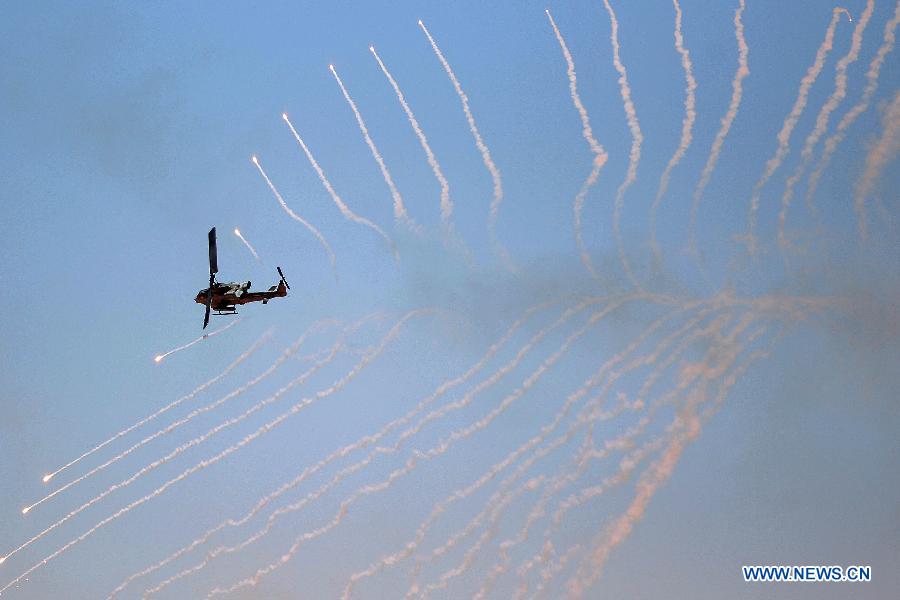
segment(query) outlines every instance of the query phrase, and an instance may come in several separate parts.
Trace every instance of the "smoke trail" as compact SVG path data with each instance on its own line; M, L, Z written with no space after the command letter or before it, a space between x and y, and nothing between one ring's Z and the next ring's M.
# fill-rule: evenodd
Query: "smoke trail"
M574 558L579 552L583 550L581 544L574 544L563 554L555 564L544 568L541 573L543 580L532 597L540 596L547 583L557 574L563 570L568 562ZM556 551L551 544L542 549L541 555L536 556L534 561L528 567L528 569L533 568L534 564L544 561L544 557ZM517 600L521 599L527 591L527 585L523 584L518 588L514 599Z
M462 561L455 567L444 572L436 582L427 584L420 594L420 597L427 597L432 591L446 588L452 578L463 575L472 565L478 553L490 539L496 535L499 521L506 507L514 500L525 492L537 490L541 484L548 483L546 475L538 475L528 480L515 490L507 495L494 509L491 515L491 524L466 552ZM414 583L405 596L409 598L419 591L419 585ZM627 478L623 476L616 479L610 478L610 484L620 484L625 482ZM484 597L483 593L477 593L472 597L477 598ZM608 450L596 454L609 454ZM617 444L625 443L613 440Z
M690 218L689 245L689 250L696 255L698 251L696 236L697 219L700 201L708 184L719 157L724 142L737 115L742 97L742 81L749 74L748 61L749 48L744 37L744 31L741 17L745 7L745 0L739 0L740 6L735 12L734 18L735 34L739 50L738 67L732 82L732 95L728 110L721 121L721 126L712 144L710 154L702 172L701 177L694 192Z
M802 79L795 102L780 131L777 136L778 143L775 154L767 161L764 173L753 187L748 224L747 243L751 254L756 254L756 246L755 235L761 190L780 166L788 152L791 135L807 103L809 90L815 82L824 66L828 53L832 50L834 33L842 12L850 19L850 14L846 9L838 7L833 9L832 17L826 31L824 39L818 49L813 62Z
M884 30L883 41L871 63L866 75L867 82L860 101L847 112L836 127L836 132L826 139L822 156L810 176L807 187L806 202L809 209L814 215L818 217L813 200L819 181L838 146L846 136L846 132L856 119L860 115L867 110L872 97L877 89L881 67L886 57L894 48L896 37L896 29L900 20L900 0L896 4L893 18L885 24Z
M240 416L223 422L204 434L177 447L166 455L146 465L127 478L111 486L89 500L5 555L4 560L18 553L68 521L114 492L128 486L147 473L168 462L194 446L199 445L222 430L236 424L275 400L291 388L303 382L333 359L341 343L335 345L330 356L317 364L283 388L273 396L253 406ZM23 515L32 508L126 456L149 441L174 429L200 413L211 409L238 395L274 372L299 346L295 345L290 348L268 369L260 375L215 403L194 411L186 417L159 431L110 460L23 510Z
M580 399L594 386L598 384L608 369L622 360L669 318L674 315L670 314L659 319L651 325L627 348L611 359L593 376L567 398L551 423L542 428L539 434L508 455L504 460L496 464L467 488L454 492L446 499L437 503L429 516L419 527L413 540L405 544L402 550L384 557L365 570L353 574L346 585L343 595L345 599L349 598L355 585L363 578L372 576L389 566L394 565L411 555L422 542L429 528L442 513L446 511L449 505L470 495L486 484L500 472L526 452L540 443L550 435L575 404ZM534 463L541 454L537 453L530 460ZM574 432L573 428L566 436L571 436ZM505 480L501 487L507 485Z
M46 483L63 471L73 466L82 460L129 433L155 419L164 413L180 404L193 398L198 394L224 377L258 349L271 335L273 331L269 330L219 374L196 388L186 395L161 408L147 417L120 431L108 439L92 448L63 466L43 476L42 481ZM237 321L228 325L235 325Z
M73 539L31 567L0 589L0 594L20 582L32 573L91 535L99 529L139 506L159 496L172 486L193 474L216 463L244 447L275 428L317 400L327 397L343 388L351 381L367 366L380 355L388 344L396 338L404 324L412 318L419 315L438 312L434 309L419 309L410 312L400 319L382 339L373 351L365 356L347 373L329 387L318 391L314 395L303 399L288 410L217 454L196 464L144 496L136 500L99 522L79 536ZM6 555L3 560L10 556Z
M724 342L725 348L718 344L709 349L704 359L693 368L684 369L674 390L663 396L654 403L657 407L665 403L670 403L671 399L684 392L703 375L706 380L710 380L715 377L707 376L713 369L712 364L717 354L729 349L728 344L732 346L728 355L729 360L723 360L721 364L730 365L736 359L738 354L743 347L752 343L756 338L752 336L741 345L735 344L734 339L746 330L757 316L748 313L733 329ZM607 486L606 482L599 485L586 488L575 494L570 495L566 500L560 502L552 520L555 527L560 524L565 513L586 503L591 499L604 493ZM722 319L718 319L701 333L705 336L717 336L729 317ZM686 345L682 345L670 356L673 360L684 351ZM669 360L664 366L669 366L673 361ZM638 397L637 403L642 403L642 398ZM648 410L648 415L653 413Z
M161 354L155 356L154 361L159 364L164 358L170 355L181 351L191 347L196 344L208 338L223 332L229 329L240 322L240 317L234 321L219 329L202 335L196 339L190 342ZM49 480L49 477L45 477L44 481Z
M229 588L217 587L210 591L206 598L231 593L246 587L256 586L265 576L289 562L305 542L319 537L336 527L342 522L352 504L360 498L389 488L397 479L412 472L420 460L426 460L445 453L454 441L465 438L484 428L513 402L522 396L567 350L570 345L596 322L627 300L640 297L640 295L621 299L594 314L586 325L572 335L524 381L516 391L508 396L494 409L476 423L452 433L436 446L425 452L416 450L403 467L393 471L382 482L361 487L349 497L341 502L339 510L329 522L321 527L307 532L296 538L295 542L277 561L257 570L253 576L240 580ZM312 498L324 492L332 484L327 484L295 505L278 509L275 514L297 510ZM231 550L243 548L246 544L259 539L271 528L271 521L266 528Z
M601 381L613 366L619 363L640 346L643 341L668 319L689 309L685 307L662 317L652 324L627 347L607 361L599 370L567 398L551 423L543 427L537 435L511 453L501 462L496 464L474 484L462 491L456 492L436 506L428 520L419 529L415 542L408 543L403 552L388 558L392 561L412 552L424 537L426 528L443 512L451 502L466 497L488 482L516 459L545 440L556 428L566 416L575 402ZM447 553L456 543L475 529L499 500L499 505L494 508L492 520L495 524L505 506L523 492L538 489L535 480L530 480L501 500L501 491L495 492L482 511L462 531L455 534L443 545L433 550L430 557L423 560L417 559L416 567L411 574L413 578L418 575L423 562ZM555 448L570 440L578 429L588 424L587 407L566 433L535 453L518 467L516 471L500 484L500 489L505 490L513 482L526 472L528 468ZM702 313L677 332L663 340L651 356L635 360L621 370L611 372L599 397L589 402L588 406L596 405L615 380L630 370L644 363L651 362L673 338L695 326L703 317ZM459 567L445 573L438 584L431 584L426 587L425 592L445 587L450 578L460 575L471 565L471 561L479 549L487 539L486 533L466 554L467 558ZM414 583L407 596L418 591L418 585ZM591 424L597 416L591 415Z
M242 241L247 248L252 254L257 262L261 263L261 259L253 246L249 242L241 233L237 227L234 230L235 235Z
M872 15L874 8L874 0L869 0L852 34L851 46L846 55L839 60L835 68L835 88L818 113L813 131L808 135L801 153L801 161L787 181L782 197L781 209L778 216L778 242L783 255L787 249L788 243L786 235L786 219L793 195L794 186L801 180L812 159L814 149L819 140L826 132L831 113L838 107L846 94L848 67L858 59L864 31Z
M697 408L705 398L705 393L700 393L691 398L688 404L677 414L673 423L673 434L670 442L663 454L643 475L637 485L637 492L632 502L623 514L604 531L590 556L584 560L589 563L592 570L590 574L584 573L586 564L579 569L580 573L571 579L568 584L569 592L575 596L580 596L581 592L595 581L602 567L612 550L626 539L636 523L643 515L650 500L658 489L671 475L685 447L699 435L702 422L696 413ZM758 352L753 354L720 383L717 397L713 399L713 404L720 404L726 396L728 391L755 360L767 355L767 352ZM714 378L723 376L725 372L721 368L702 374L707 383Z
M400 194L385 163L369 133L366 125L355 103L352 99L333 65L328 66L340 88L343 95L353 112L359 127L370 150L381 171L383 177L392 195L395 220L402 223L417 233L421 233L421 228L409 217Z
M567 352L571 345L586 333L599 321L628 300L624 298L613 302L592 315L586 324L574 333L569 335L561 346L524 380L514 392L508 395L493 409L475 423L455 431L443 439L439 444L424 452L416 450L402 468L392 471L386 479L379 483L365 486L358 489L349 497L341 502L338 512L327 524L317 529L306 532L297 538L294 543L277 561L257 570L253 576L240 580L229 588L215 587L207 597L230 593L246 587L255 587L265 576L289 562L305 542L323 535L341 523L350 506L360 498L387 489L398 479L412 472L420 461L429 460L447 452L454 442L468 437L487 426L513 403L519 399ZM288 513L293 507L278 510ZM257 534L252 539L259 539L263 535Z
M324 237L317 229L304 219L293 211L287 204L262 167L256 155L252 155L251 160L257 168L275 197L281 206L289 216L303 225L309 232L313 234L328 254L333 271L335 268L336 258L330 246Z
M718 395L699 416L698 423L704 422L715 412L727 396L727 392L755 361L769 356L774 345L784 333L783 328L771 340L767 349L753 351L743 362L726 375L725 365L714 371L714 377L721 376ZM575 544L566 552L556 564L545 567L542 573L542 581L534 595L540 595L547 585L564 567L566 563L582 550L580 544ZM527 589L525 578L529 570L539 563L546 562L549 554L546 550L554 550L549 540L545 545L545 552L522 565L519 570L521 581L517 598L522 597ZM594 571L585 582L573 578L569 586L570 596L579 597L584 588L589 587L599 574L602 563L594 566ZM683 423L683 419L677 416L675 421L668 428L670 432L677 432L677 426ZM622 525L622 521L627 519L630 514L626 511L619 521L605 530L615 530L617 525ZM756 339L764 332L764 328L750 335L751 339ZM643 482L647 476L658 463L652 466L644 475ZM692 401L702 401L703 395L693 397ZM582 565L581 574L584 570L588 559L586 558ZM688 405L688 410L697 406ZM605 554L604 559L608 556L610 548ZM632 520L629 530L635 524ZM645 509L647 501L642 503ZM603 533L597 539L603 539Z
M544 513L544 507L551 497L565 486L578 480L584 473L591 459L601 459L611 454L613 450L625 450L634 446L634 439L641 431L646 421L642 420L638 427L631 428L624 434L605 443L603 450L596 450L589 436L585 438L585 444L591 446L591 450L581 450L579 461L574 471L566 475L560 475L552 488L548 488L534 507L522 529L515 538L504 541L499 545L501 558L488 575L475 597L482 598L489 592L495 580L507 572L511 558L508 553L510 548L526 540L529 530ZM619 462L619 471L615 474L604 478L604 485L610 488L626 482L634 468L648 455L657 450L663 441L661 437L651 439L629 453ZM519 594L515 597L521 597L525 590L527 573L538 564L547 563L553 544L548 540L543 544L541 552L524 563L516 570L520 579Z
M618 39L618 22L614 12L608 0L604 0L604 5L609 15L611 24L611 32L610 39L613 50L613 60L615 68L619 74L620 91L632 140L626 177L616 192L613 215L613 228L617 243L621 263L626 274L634 286L640 291L641 287L634 274L627 259L620 227L621 214L624 208L624 196L626 192L636 179L638 166L641 156L641 148L643 137L631 96L631 91L627 78L627 72L620 58L620 47Z
M364 436L355 442L335 451L311 467L307 468L299 475L270 494L260 499L251 510L239 519L229 519L208 530L201 536L188 545L171 554L156 564L130 576L125 580L110 594L109 598L114 597L136 579L152 573L209 540L214 534L226 527L237 527L246 523L270 503L335 460L348 455L353 451L376 443L396 428L405 424L443 395L452 389L466 382L483 368L535 312L546 307L553 303L543 303L527 309L521 317L515 321L500 339L490 346L481 359L460 376L447 380L432 393L404 416L389 423L373 436ZM196 570L205 566L205 562L190 570ZM171 577L169 581L174 581L177 577ZM163 583L156 587L163 588Z
M356 214L347 206L336 192L304 141L299 135L286 113L282 113L282 118L288 126L292 133L295 139L301 147L318 176L323 185L342 214L347 219L371 229L383 238L390 246L395 258L399 258L397 252L395 244L387 234L379 227L369 220Z
M153 588L154 593L177 579L196 571L206 566L210 559L222 554L236 552L260 539L269 532L280 515L299 510L308 503L324 494L348 476L370 464L378 455L396 453L405 440L421 431L426 424L445 415L452 410L457 410L466 406L479 394L496 383L518 366L526 355L548 334L564 324L582 309L601 300L590 299L573 308L566 310L561 317L535 334L517 353L515 357L464 395L461 399L432 411L420 419L418 423L402 432L392 447L378 447L371 451L365 458L350 466L343 469L330 481L298 502L276 510L269 516L265 527L236 546L217 548L207 554L207 558L199 564L184 570ZM285 491L298 484L330 461L326 459L310 469L307 469L293 481L265 499L267 503ZM408 417L420 412L438 396L437 392L432 397L418 406ZM479 362L479 368L485 364L487 356ZM543 306L539 305L527 311L529 313ZM445 386L441 386L438 391L442 393L446 391ZM261 500L258 505L260 509L264 504ZM466 379L474 373L471 369ZM512 328L509 333L505 339L512 333ZM403 421L410 420L405 417Z
M603 449L583 452L577 469L571 474L557 476L555 486L546 490L542 498L535 506L518 535L500 545L501 561L489 570L488 577L475 597L483 597L494 580L505 571L509 560L508 550L514 545L525 540L529 529L543 513L543 504L565 485L578 479L591 459L606 457L612 450L629 446L629 440L637 436L650 420L650 415L662 404L669 401L668 397L673 396L684 390L700 374L698 370L688 378L680 381L676 390L662 397L653 404L645 417L634 427L615 440L607 441ZM492 518L493 524L467 552L465 561L459 566L443 574L438 583L427 586L426 591L445 587L449 578L460 575L470 567L476 553L494 533L505 506L520 494L537 488L536 481L531 480L512 492L495 508ZM575 502L569 501L560 504L565 511L586 501L590 497L598 495L612 485L621 484L648 452L655 451L664 440L659 438L649 442L629 457L623 460L620 471L617 475L607 477L601 485L587 489L591 493L574 496ZM733 358L710 368L710 379L723 374L728 365L733 362ZM724 341L727 345L750 324L750 319L744 319ZM709 327L691 336L715 334L723 321L719 319ZM661 351L659 346L650 356L633 361L631 365L650 364ZM679 336L692 326L697 324L702 315L677 332L673 333L669 340ZM521 576L541 560L537 556L524 570L520 569ZM574 425L570 427L569 437L574 428L585 424L583 414ZM598 414L595 408L588 421L592 428ZM744 346L756 339L763 331L750 335ZM499 496L499 492L489 502L485 509L486 512ZM643 406L643 399L639 398L634 402L635 408ZM543 545L545 549L552 546L548 536ZM684 350L685 344L681 344L674 354L679 354ZM558 511L554 521L558 524L562 514ZM591 437L589 431L584 443L589 444ZM732 357L736 357L737 349L733 345ZM528 466L526 462L520 469L521 473ZM590 403L585 409L585 414L590 407ZM624 408L626 403L622 403L620 408ZM667 362L671 365L671 358Z
M428 142L426 137L414 115L397 83L375 50L374 46L370 46L369 49L395 92L400 103L426 155L427 160L441 188L440 199L440 205L442 225L446 228L452 227L450 220L453 210L453 205L449 193L449 184L441 169L439 164Z
M582 102L577 90L577 81L574 62L566 43L557 26L548 8L545 11L561 49L567 65L567 74L569 81L570 94L575 108L578 113L582 123L582 134L589 146L594 157L591 171L575 198L573 209L574 219L575 236L584 266L595 279L599 278L583 240L582 233L582 215L587 194L596 182L600 171L608 159L608 154L594 136L587 111Z
M884 117L881 137L870 151L866 157L864 173L856 185L854 206L854 210L858 217L859 236L864 240L868 240L868 234L865 210L865 199L871 192L875 182L885 167L897 154L900 149L900 92L896 92L892 102L889 106Z
M676 51L680 54L686 82L685 95L685 115L682 122L682 130L679 145L663 172L661 176L657 193L650 210L651 247L657 263L662 263L662 253L657 241L656 229L656 216L663 197L667 190L671 173L681 160L692 142L692 131L696 116L696 106L695 92L697 84L693 74L693 68L688 49L684 47L682 31L682 11L678 0L673 0L675 11L675 25L674 34Z
M611 373L600 396L589 403L566 433L546 447L536 452L534 456L520 466L516 473L501 484L501 489L505 489L535 461L545 455L555 447L567 441L582 427L590 425L585 442L590 442L592 428L599 415L596 409L589 411L592 406L597 407L614 381L629 371L643 364L652 364L667 345L677 337L695 327L711 309L707 309L662 341L651 355L636 359L619 371ZM516 539L523 541L529 529L541 512L540 505L568 482L574 481L587 466L590 459L602 459L613 450L626 447L629 439L637 437L650 421L650 417L662 400L653 405L637 426L630 429L617 439L608 441L603 451L594 450L590 452L580 451L581 456L575 475L557 476L556 481L556 491L549 490L529 516ZM524 492L538 489L532 480L506 495L494 510L491 527L466 554L467 558L461 565L445 573L438 584L431 584L426 587L426 591L445 587L450 578L460 575L469 567L476 553L493 534L504 507L516 497ZM443 554L462 537L471 531L501 497L499 491L489 501L480 515L475 518L466 531L455 535L443 546L433 551L432 556ZM648 328L641 337L605 364L594 378L599 378L612 366L625 358L638 347L652 330ZM714 324L694 334L692 338L708 335L718 327ZM501 544L501 555L505 555L509 548L516 543L515 539ZM635 411L643 406L643 400L639 399L632 404ZM558 418L551 424L555 426L564 415L558 412ZM658 320L656 326L673 315L667 315ZM542 429L541 436L536 436L535 441L546 436ZM620 408L624 410L628 403L623 401ZM624 481L626 477L621 477L616 483ZM499 571L493 570L495 575L500 575ZM674 352L678 353L684 348L679 348ZM618 413L614 410L611 417Z
M497 237L496 227L499 211L503 198L501 175L492 158L489 150L482 138L476 124L470 108L468 99L451 67L423 22L419 19L418 24L425 34L444 69L450 79L461 102L463 110L471 132L484 163L491 176L493 183L493 197L489 210L488 229L490 237L496 251L509 269L513 270L513 264L510 256Z
M146 437L126 450L59 488L23 509L23 514L92 476L131 454L148 443L175 430L199 415L213 410L228 401L238 396L269 376L302 346L308 336L327 325L335 323L335 320L323 320L314 324L267 369L259 375L218 400L203 407L195 409L188 414L165 427Z

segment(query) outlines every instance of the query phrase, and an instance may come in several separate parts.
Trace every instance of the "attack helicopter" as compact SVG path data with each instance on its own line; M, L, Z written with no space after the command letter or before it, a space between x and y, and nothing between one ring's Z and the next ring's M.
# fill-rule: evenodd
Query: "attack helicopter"
M266 305L270 299L278 297L285 297L290 287L286 281L281 268L277 266L277 270L280 280L277 285L270 287L268 291L253 292L248 290L251 286L251 281L241 282L217 283L214 276L218 273L217 258L216 230L214 226L208 233L210 279L208 288L200 290L194 299L196 303L202 304L206 307L203 325L204 330L209 322L211 311L215 311L216 315L224 315L237 314L236 306L259 301Z

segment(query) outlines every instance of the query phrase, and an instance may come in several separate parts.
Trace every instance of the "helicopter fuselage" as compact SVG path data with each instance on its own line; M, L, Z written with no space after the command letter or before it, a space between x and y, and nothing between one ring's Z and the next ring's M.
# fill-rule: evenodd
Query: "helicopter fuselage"
M270 299L276 297L283 297L287 295L284 283L280 281L277 286L273 286L269 291L257 292L249 292L251 281L240 283L218 283L212 287L212 296L211 309L220 312L233 312L236 306L258 301L266 302ZM206 305L210 289L206 288L199 291L195 298L195 303Z

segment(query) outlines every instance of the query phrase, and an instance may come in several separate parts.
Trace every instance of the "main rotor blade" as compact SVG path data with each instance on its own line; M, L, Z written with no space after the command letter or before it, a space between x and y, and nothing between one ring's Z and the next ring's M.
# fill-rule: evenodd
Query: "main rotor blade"
M213 274L210 277L209 289L207 291L207 297L203 329L207 327L210 317L211 305L213 293L214 279Z
M214 226L209 232L208 237L209 247L210 276L218 272L217 261L216 229Z
M210 316L211 306L209 299L206 306L203 327L204 330L207 326L209 321Z

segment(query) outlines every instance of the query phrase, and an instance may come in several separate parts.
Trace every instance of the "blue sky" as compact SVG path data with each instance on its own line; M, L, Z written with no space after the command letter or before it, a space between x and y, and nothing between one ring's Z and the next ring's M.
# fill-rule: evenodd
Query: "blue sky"
M267 330L271 339L227 378L156 425L213 401L262 371L313 322L331 316L347 323L381 312L351 337L350 350L289 396L292 403L337 379L408 310L433 305L444 313L412 322L391 349L341 394L118 521L32 574L10 597L99 596L227 516L236 516L305 466L397 417L446 379L466 370L530 306L544 300L627 291L612 225L613 198L626 173L630 137L611 54L610 23L601 1L549 5L575 61L580 95L609 159L584 208L586 244L603 277L595 282L579 262L571 206L593 159L572 104L561 51L539 3L390 3L384 6L337 2L185 5L90 3L9 6L0 20L0 126L4 133L0 277L0 365L0 553L8 551L142 466L272 393L307 367L295 360L248 393L23 517L19 510L51 490L39 477L216 375ZM794 132L785 163L763 190L759 231L765 252L752 261L734 237L745 232L749 199L831 18L833 7L819 2L749 2L743 17L750 67L738 113L700 206L697 231L709 280L686 251L692 194L731 96L738 53L732 21L737 2L684 3L683 33L698 83L694 141L675 170L658 218L665 265L652 266L647 223L660 175L678 144L684 110L684 73L673 44L674 7L666 2L616 3L621 51L644 139L637 180L625 195L621 225L625 251L647 289L688 300L731 288L741 299L777 295L840 298L844 307L795 324L739 382L655 496L628 540L615 549L593 591L599 597L844 596L843 586L750 587L739 578L741 564L872 564L875 580L852 591L873 599L897 587L898 535L897 390L897 171L889 165L869 201L870 241L859 241L852 195L900 82L895 53L887 56L871 106L849 130L816 194L825 232L818 236L798 188L788 227L815 242L785 265L775 240L781 191L820 108L834 89L836 62L847 53L865 1L846 5L855 22L839 21L833 47ZM541 429L560 400L659 314L659 307L641 303L581 339L515 412L413 478L407 487L360 504L356 519L254 589L270 597L290 597L299 590L336 596L349 575L402 543L437 501ZM252 280L256 289L274 285L279 264L293 288L284 300L243 308L239 325L155 364L152 357L200 336L202 309L192 299L207 279L205 234L218 226L220 281ZM0 566L0 587L112 512L281 413L283 401L70 521ZM165 591L173 597L194 597L266 565L302 533L326 521L345 496L404 464L406 454L371 468L299 517L292 516L260 547ZM486 224L492 186L453 88L416 21L423 19L463 84L482 135L504 179L497 234L519 269L509 273L493 251ZM448 248L439 235L439 185L396 98L368 51L371 43L397 79L450 182L455 228L470 254ZM418 238L393 222L390 193L327 66L333 64L356 102L411 214L427 231ZM881 1L865 31L858 61L849 67L847 96L832 116L827 134L858 99L894 6ZM378 235L342 218L279 116L286 111L349 208L385 229L398 245L399 262ZM572 540L588 544L636 490L634 482L571 519ZM317 226L335 250L337 279L316 239L283 212L248 158L255 153L290 207ZM480 410L498 401L583 323L582 319L549 336ZM540 312L491 363L494 370L558 313ZM445 420L422 434L424 447L479 416L477 411ZM404 576L393 573L358 593L397 595L406 591ZM478 511L475 500L439 525L445 537ZM339 327L313 334L300 356L332 346ZM238 226L262 256L260 265L230 232ZM565 456L538 465L535 474L555 475ZM463 578L458 594L477 590L479 573ZM635 395L641 380L621 382L622 394ZM596 435L613 438L625 425L619 423ZM583 486L605 475L589 470Z

